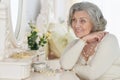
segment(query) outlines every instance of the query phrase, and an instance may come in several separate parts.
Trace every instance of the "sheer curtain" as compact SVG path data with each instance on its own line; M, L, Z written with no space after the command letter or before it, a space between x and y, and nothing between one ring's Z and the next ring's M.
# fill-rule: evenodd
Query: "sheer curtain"
M40 0L41 3L39 4L41 5L40 8L40 12L37 18L37 19L36 23L41 32L42 33L46 32L50 23L56 23L57 22L55 10L56 10L56 1L58 0Z
M55 13L55 17L57 21L67 21L68 13L69 13L69 9L73 3L80 2L82 0L55 0L55 8L54 9Z
M3 56L3 57L9 52L9 48L10 49L17 47L15 38L13 33L13 29L11 23L10 9L10 5L8 4L10 4L10 0L4 0L0 2L1 6L0 4L0 27L1 25L0 30L0 36L2 37L0 41L0 47L1 51L0 56L1 54L0 58L1 57Z

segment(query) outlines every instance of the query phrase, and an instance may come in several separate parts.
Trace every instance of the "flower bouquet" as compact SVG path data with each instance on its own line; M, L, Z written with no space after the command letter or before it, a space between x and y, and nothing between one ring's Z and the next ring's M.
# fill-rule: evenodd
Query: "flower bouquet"
M45 46L45 45L48 41L49 36L50 38L50 32L45 33L40 36L39 34L39 30L35 24L31 22L30 21L29 25L31 29L31 31L29 35L28 34L27 39L28 47L32 50L38 50L40 46L41 47L42 45L42 47Z

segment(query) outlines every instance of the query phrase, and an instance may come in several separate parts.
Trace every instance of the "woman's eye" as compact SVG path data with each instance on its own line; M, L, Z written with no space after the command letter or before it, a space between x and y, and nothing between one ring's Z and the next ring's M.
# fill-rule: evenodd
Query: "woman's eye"
M82 23L83 23L87 22L84 20L79 21Z
M72 19L72 22L75 22L75 19Z

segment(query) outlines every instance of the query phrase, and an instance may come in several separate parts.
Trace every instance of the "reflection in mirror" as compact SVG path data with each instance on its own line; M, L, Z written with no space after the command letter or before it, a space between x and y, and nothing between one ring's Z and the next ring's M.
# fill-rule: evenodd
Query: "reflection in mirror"
M11 16L13 29L13 31L14 33L17 25L18 12L19 6L19 0L11 0L10 2L11 12Z

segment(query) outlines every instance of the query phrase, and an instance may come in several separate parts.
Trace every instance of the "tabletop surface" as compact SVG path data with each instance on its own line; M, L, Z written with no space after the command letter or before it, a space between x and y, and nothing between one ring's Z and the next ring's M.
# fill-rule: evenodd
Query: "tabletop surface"
M42 80L59 80L61 72L59 71L56 71L57 68L59 70L60 68L59 60L49 60L48 62L47 60L47 65L53 70L46 70L42 72L34 72L32 71L29 77L25 79L9 79L3 78L5 79L1 78L0 79L1 80L39 80L37 79Z

